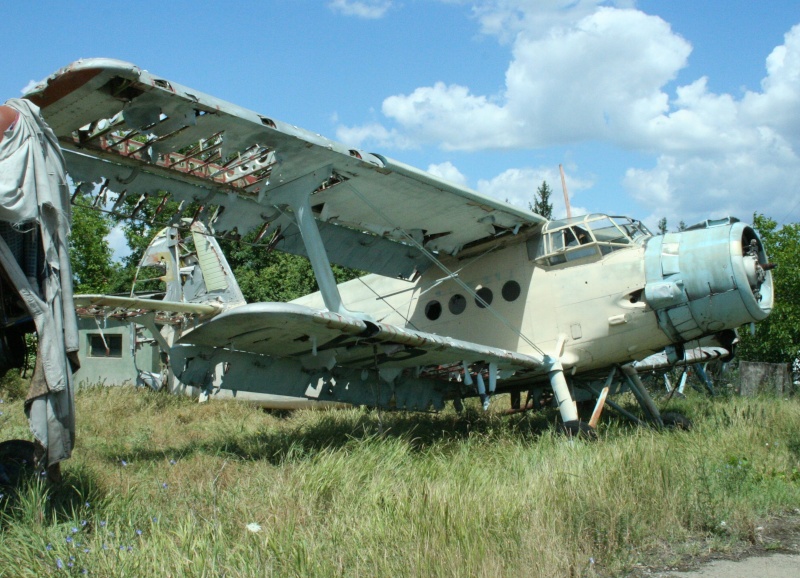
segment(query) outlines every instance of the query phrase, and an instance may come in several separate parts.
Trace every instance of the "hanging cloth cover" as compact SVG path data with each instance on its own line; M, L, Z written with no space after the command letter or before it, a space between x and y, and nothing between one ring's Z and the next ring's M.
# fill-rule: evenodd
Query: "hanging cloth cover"
M24 99L10 99L4 104L18 113L18 118L5 132L0 143L0 221L7 224L0 239L0 265L8 282L15 288L34 321L39 340L36 365L25 407L33 435L46 451L42 465L50 467L70 457L74 444L75 428L72 371L78 367L78 342L77 319L73 302L72 277L68 251L68 237L70 225L70 199L64 160L56 136L43 120L37 106ZM37 242L26 244L22 258L11 250L7 241L16 234L25 234L38 230ZM31 276L31 261L35 266Z

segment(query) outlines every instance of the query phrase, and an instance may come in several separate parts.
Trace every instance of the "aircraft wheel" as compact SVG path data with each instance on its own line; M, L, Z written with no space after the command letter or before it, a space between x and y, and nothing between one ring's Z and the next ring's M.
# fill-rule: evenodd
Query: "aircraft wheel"
M0 486L5 485L11 486L16 485L23 475L34 473L35 463L35 456L36 446L33 442L25 440L9 440L0 443Z
M673 430L680 430L689 431L693 426L691 420L682 414L675 412L667 412L660 415L665 428Z
M597 435L596 430L587 423L579 420L571 420L573 421L564 422L561 427L563 433L570 438L580 438L588 440L597 440Z

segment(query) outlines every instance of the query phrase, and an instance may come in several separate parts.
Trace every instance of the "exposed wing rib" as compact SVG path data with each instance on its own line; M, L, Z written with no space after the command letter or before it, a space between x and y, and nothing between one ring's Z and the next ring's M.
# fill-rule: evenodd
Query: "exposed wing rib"
M240 235L268 224L285 238L276 248L302 254L303 250L290 215L270 201L272 192L324 167L328 175L310 198L315 216L325 225L321 230L331 261L385 275L408 275L429 265L417 249L407 243L409 234L429 251L457 254L463 247L482 243L503 234L533 231L546 219L378 155L366 153L157 77L130 64L105 58L74 62L39 84L27 97L42 108L42 114L59 137L74 181L98 184L108 178L107 188L117 193L158 195L167 190L174 199L202 204L207 215L209 205L225 208L211 225L217 235L236 230Z
M74 295L74 301L79 314L89 316L113 316L130 317L138 315L145 311L151 311L169 314L194 315L202 317L209 317L219 314L223 309L221 305L165 301L153 299L92 294ZM169 322L166 318L159 321Z

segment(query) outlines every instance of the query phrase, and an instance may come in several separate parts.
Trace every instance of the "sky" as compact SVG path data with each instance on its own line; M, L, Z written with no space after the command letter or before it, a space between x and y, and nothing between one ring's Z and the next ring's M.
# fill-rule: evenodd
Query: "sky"
M563 164L573 214L593 212L632 216L654 229L664 216L670 228L731 215L748 222L757 211L783 224L800 221L800 4L795 0L616 0L277 0L225 2L93 2L18 2L0 40L5 60L0 81L2 100L19 96L23 88L79 58L109 57L132 62L156 75L359 148L399 160L526 209L542 180L551 185L556 218L566 215L558 167Z

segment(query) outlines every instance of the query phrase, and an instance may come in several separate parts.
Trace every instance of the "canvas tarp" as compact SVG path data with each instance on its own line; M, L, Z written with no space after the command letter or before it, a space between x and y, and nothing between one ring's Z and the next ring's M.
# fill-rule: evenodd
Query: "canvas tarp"
M46 451L45 466L51 466L71 456L75 431L72 372L77 364L78 337L76 316L73 302L71 269L68 252L68 237L70 221L70 199L63 157L55 135L40 116L38 107L24 99L11 99L4 104L18 112L18 119L0 140L0 221L6 224L0 240L0 264L7 280L17 291L33 319L39 339L36 367L26 405L26 410L33 435ZM38 230L36 242L27 244L26 252L34 251L39 254L21 255L8 246L15 236ZM20 265L32 262L37 264L33 276Z

